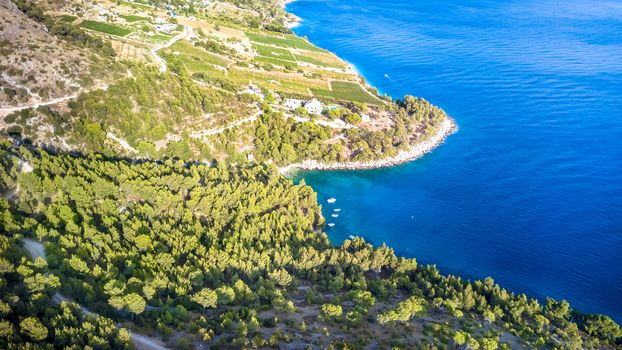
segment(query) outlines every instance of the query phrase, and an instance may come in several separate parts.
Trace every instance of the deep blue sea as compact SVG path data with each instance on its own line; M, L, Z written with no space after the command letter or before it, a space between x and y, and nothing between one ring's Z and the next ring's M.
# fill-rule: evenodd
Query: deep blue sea
M299 175L318 192L327 221L336 225L326 231L336 245L350 234L359 235L377 245L386 242L399 254L418 258L419 262L436 264L442 271L474 279L490 276L505 287L535 297L566 298L573 307L587 312L604 313L622 323L622 1L529 0L426 0L298 0L287 7L304 21L295 31L354 64L370 83L395 98L408 94L421 96L446 110L458 122L460 130L438 149L418 160L398 167L367 171L306 172ZM331 218L334 208L340 208L339 218ZM332 205L325 201L332 196L338 200Z

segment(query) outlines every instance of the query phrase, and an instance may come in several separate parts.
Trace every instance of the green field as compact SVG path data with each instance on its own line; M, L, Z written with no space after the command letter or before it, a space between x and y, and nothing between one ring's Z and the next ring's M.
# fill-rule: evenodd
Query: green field
M77 18L76 16L67 15L63 15L62 17L61 15L61 21L68 23L70 23L74 22Z
M326 62L320 60L313 57L306 56L300 55L294 55L297 61L305 62L308 63L316 65L322 67L328 67L342 69L344 68L344 66L339 64Z
M192 73L203 73L207 76L213 78L218 78L222 79L226 77L225 71L214 66L213 64L198 60L196 57L188 56L188 58L183 60L183 63L188 70Z
M163 43L168 41L173 37L172 35L160 34L155 34L157 35L149 36L145 36L146 40L158 43Z
M295 68L299 66L294 62L290 61L285 61L283 60L266 57L260 56L256 56L254 59L255 62L264 63L268 63L284 67Z
M186 41L176 41L168 50L181 53L180 58L185 59L184 56L189 57L187 56L193 57L193 60L196 61L218 65L224 67L228 65L229 61L221 57L208 52L205 49L193 46L192 44Z
M273 45L291 48L302 49L311 51L324 52L325 51L311 44L305 40L297 36L289 34L281 36L269 36L248 32L246 32L247 37L253 42L263 44Z
M101 32L113 35L120 36L125 36L132 32L131 30L118 26L106 23L90 20L85 20L80 23L80 27L87 29Z
M229 62L221 57L212 54L201 48L194 47L190 43L183 41L178 41L169 48L164 51L168 54L163 57L168 60L177 60L183 64L191 73L204 73L207 77L225 79L225 70L217 67L226 67ZM180 54L174 55L175 51Z
M135 8L145 10L152 10L155 8L146 4L141 4L133 2L125 1L121 2L125 5Z
M250 80L262 87L282 93L295 93L310 96L308 88L321 89L327 87L323 81L307 79L293 75L286 75L275 72L252 71L234 67L229 70L228 78L237 83L238 84L248 84Z
M381 104L380 100L374 97L359 85L351 82L331 82L332 90L318 89L311 89L314 95L322 97L334 98L338 100L349 101L354 101L372 104Z
M119 14L119 18L120 17L124 19L128 22L146 21L149 22L151 21L151 18L134 15L125 15Z
M289 50L268 46L254 44L253 47L259 54L261 56L267 57L275 59L287 61L296 62L296 60L292 54Z

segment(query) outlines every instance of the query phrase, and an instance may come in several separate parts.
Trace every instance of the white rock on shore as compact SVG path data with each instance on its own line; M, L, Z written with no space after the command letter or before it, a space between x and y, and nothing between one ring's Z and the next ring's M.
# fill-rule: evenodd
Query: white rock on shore
M418 158L432 150L444 142L445 138L456 131L457 127L451 118L446 118L438 130L437 133L425 141L417 144L407 151L401 151L395 156L384 159L375 160L366 162L351 162L329 163L324 163L314 160L306 160L300 163L296 163L280 168L280 174L286 174L296 169L311 170L329 170L350 169L354 170L359 169L369 169L385 167L401 164Z

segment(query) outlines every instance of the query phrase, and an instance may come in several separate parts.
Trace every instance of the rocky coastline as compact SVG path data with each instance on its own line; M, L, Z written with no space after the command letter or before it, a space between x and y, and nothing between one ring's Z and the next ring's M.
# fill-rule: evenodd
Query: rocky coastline
M285 26L290 29L291 29L299 25L302 20L301 18L297 16L290 12L286 12L286 5L296 0L280 0L278 3L281 8L285 11L288 16L288 17L285 22Z
M298 170L356 170L380 168L393 166L405 163L419 158L431 151L443 143L448 136L456 132L458 129L457 125L453 119L447 117L438 129L436 134L424 141L413 145L409 150L401 151L395 156L382 159L360 162L347 162L325 163L315 160L306 160L299 163L295 163L279 168L281 174L286 175Z
M382 159L360 162L345 162L325 163L315 160L306 160L302 162L290 164L286 166L279 168L281 174L285 175L293 172L297 170L354 170L371 169L389 167L405 163L419 158L431 151L443 143L447 136L451 135L458 130L457 125L453 119L447 117L433 136L422 142L416 144L406 151L401 151L395 156ZM290 28L297 26L301 20L299 17L289 12L286 12L293 18L285 24ZM296 0L280 0L279 4L285 11L287 4ZM344 61L348 67L359 76L362 76L351 63ZM366 87L371 88L369 84L365 83Z

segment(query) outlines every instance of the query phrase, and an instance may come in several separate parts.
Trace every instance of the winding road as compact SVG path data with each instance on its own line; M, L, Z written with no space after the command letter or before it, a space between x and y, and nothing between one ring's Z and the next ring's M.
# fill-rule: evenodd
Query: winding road
M172 46L176 42L191 35L192 31L188 26L182 26L184 27L183 31L172 38L168 41L162 44L157 45L150 50L151 54L160 67L160 72L167 72L167 65L164 59L157 55L157 51Z
M42 106L52 105L76 98L82 93L88 92L94 90L101 89L106 90L109 85L105 85L99 88L87 90L86 89L74 94L45 101L42 101L21 106L9 107L0 108L0 116L4 116L15 112L30 108L34 108L35 109ZM156 62L160 67L161 72L167 72L167 66L166 61L157 55L157 51L172 46L174 43L191 35L192 31L188 26L182 26L184 27L183 31L175 36L165 43L157 45L150 50L150 52Z
M109 84L104 84L98 87L94 87L90 89L85 89L73 94L49 100L45 101L42 101L25 105L12 107L8 107L0 108L0 117L8 115L8 114L26 109L31 108L35 109L42 106L52 105L77 98L81 93L87 93L91 91L100 90L106 90L109 88Z

